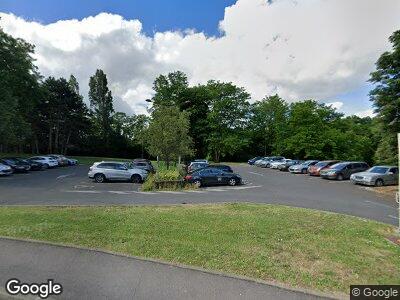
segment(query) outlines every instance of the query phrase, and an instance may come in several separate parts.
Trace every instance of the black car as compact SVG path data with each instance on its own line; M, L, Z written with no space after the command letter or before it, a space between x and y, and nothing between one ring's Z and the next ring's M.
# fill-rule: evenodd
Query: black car
M215 165L210 165L206 168L211 168L218 169L225 172L229 173L233 173L233 169L229 166L227 165L213 164Z
M242 183L241 177L237 174L233 173L225 172L221 170L213 168L204 168L195 171L185 177L185 181L192 183L198 186L198 187L202 186L221 185L229 185L234 186Z
M0 163L10 166L12 168L14 172L28 172L30 169L30 165L21 161L16 158L12 158L8 157L6 158L4 158L0 159Z
M45 168L44 164L40 162L31 160L32 159L24 159L18 158L18 160L29 165L31 171L37 171L44 170Z

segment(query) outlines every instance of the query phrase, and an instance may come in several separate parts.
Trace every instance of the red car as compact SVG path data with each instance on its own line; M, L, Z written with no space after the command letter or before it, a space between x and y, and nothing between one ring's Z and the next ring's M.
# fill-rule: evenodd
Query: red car
M308 172L310 176L320 176L320 171L324 169L326 169L335 164L339 162L340 161L334 160L324 160L326 161L321 161L316 164L311 166L308 168Z

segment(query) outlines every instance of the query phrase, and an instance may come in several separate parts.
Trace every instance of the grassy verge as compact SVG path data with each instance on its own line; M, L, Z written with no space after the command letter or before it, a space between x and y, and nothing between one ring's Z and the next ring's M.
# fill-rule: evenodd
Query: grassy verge
M336 214L282 206L247 204L224 204L214 205L153 206L127 207L0 207L0 235L21 238L27 238L104 249L132 255L154 258L263 279L276 281L299 287L310 288L328 292L348 292L349 284L400 284L400 248L386 240L385 236L394 233L394 227L372 221Z

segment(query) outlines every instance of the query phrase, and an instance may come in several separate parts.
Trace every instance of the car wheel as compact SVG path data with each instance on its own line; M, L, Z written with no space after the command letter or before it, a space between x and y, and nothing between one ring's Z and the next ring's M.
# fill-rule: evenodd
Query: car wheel
M382 179L377 179L375 182L375 186L377 187L381 187L385 184L384 183Z
M48 169L49 167L49 165L47 163L43 165L43 169Z
M235 178L231 178L228 183L229 183L230 186L234 186L238 183L237 182Z
M131 176L131 182L134 183L140 183L142 180L141 176L136 174L135 174Z
M342 181L344 178L342 174L338 174L337 176L337 180Z
M196 180L192 183L197 187L198 187L198 188L202 186L202 184L200 180Z
M102 174L96 174L94 177L94 178L97 183L103 183L105 180L106 179L104 175Z
M303 174L307 174L307 170L306 169L302 169L301 173Z

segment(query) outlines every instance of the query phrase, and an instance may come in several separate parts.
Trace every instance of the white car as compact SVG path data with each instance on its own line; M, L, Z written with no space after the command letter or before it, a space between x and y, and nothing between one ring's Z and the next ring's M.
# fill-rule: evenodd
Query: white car
M30 158L30 160L37 162L42 163L45 169L47 168L51 168L56 167L59 165L58 160L47 156L35 156Z
M13 171L11 167L0 163L0 175L10 175L14 172Z
M278 169L279 165L284 164L289 161L291 161L291 159L284 159L282 160L274 161L270 163L270 168L273 169Z
M88 177L94 179L97 183L102 183L108 180L123 181L130 181L134 183L139 183L144 182L148 175L148 172L142 169L131 167L128 163L111 161L103 161L101 162L96 162L89 168Z

